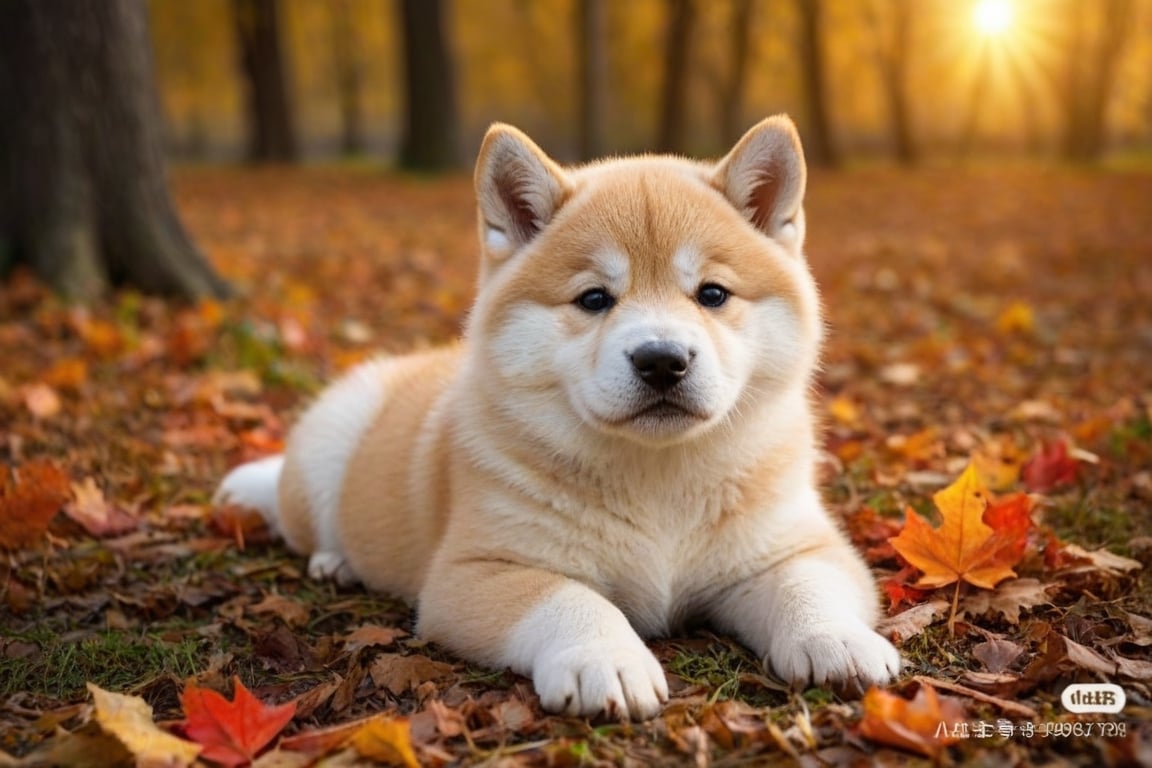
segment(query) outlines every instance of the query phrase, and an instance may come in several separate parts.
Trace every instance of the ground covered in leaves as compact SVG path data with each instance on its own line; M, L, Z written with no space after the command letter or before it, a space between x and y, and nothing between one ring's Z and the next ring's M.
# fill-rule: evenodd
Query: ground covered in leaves
M887 632L908 661L901 681L860 701L817 689L791 693L764 674L753 657L726 638L705 633L653 642L675 692L661 718L638 725L545 716L525 679L464 664L413 637L409 608L384 596L307 581L301 560L275 543L241 510L211 508L210 491L230 465L279 450L293 416L323 382L367 355L433 344L454 337L471 297L476 252L470 182L387 177L364 169L249 171L189 169L175 178L180 210L200 244L241 293L235 301L178 307L127 292L91 307L65 307L21 277L0 292L0 764L146 763L243 765L488 762L504 765L687 764L904 764L905 760L1010 765L1152 765L1152 596L1147 568L1152 552L1152 182L1150 174L1025 169L817 174L810 183L809 254L825 299L831 334L819 391L827 427L826 495L883 581ZM1115 714L1072 714L1059 700L1066 685L1106 682L1120 686L1127 705Z

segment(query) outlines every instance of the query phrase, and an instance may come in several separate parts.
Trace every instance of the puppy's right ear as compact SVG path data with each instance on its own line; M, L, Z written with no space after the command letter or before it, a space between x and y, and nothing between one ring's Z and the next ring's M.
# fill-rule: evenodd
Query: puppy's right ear
M482 143L477 162L474 180L479 209L481 238L484 250L491 257L499 260L517 251L533 239L551 220L567 196L569 186L563 170L523 133L512 126L496 123L490 127Z

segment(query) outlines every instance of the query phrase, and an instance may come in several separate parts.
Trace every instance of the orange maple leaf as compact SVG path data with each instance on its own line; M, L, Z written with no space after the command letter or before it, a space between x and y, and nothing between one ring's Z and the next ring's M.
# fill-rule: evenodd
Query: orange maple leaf
M978 587L993 589L998 582L1016 575L1012 568L1023 556L1028 521L1022 527L1017 505L1004 509L995 506L996 513L991 521L985 516L989 506L989 493L982 483L976 467L971 464L953 484L935 494L933 499L942 516L941 528L935 529L909 508L904 529L890 541L899 554L925 574L917 583L916 587L937 588L962 580ZM998 531L989 522L999 522L1003 527Z
M33 460L13 470L0 466L0 549L19 549L37 543L47 530L50 522L69 497L69 479L67 474L49 460Z
M864 716L858 728L862 736L874 741L910 750L932 758L944 747L962 739L954 727L965 721L967 714L963 706L954 699L939 696L933 687L922 684L915 697L909 701L899 696L874 687L867 692L862 701Z
M230 768L249 764L262 749L267 746L295 715L296 701L274 706L263 705L236 677L234 681L234 700L230 702L217 692L189 684L181 694L181 702L186 719L182 726L184 736L204 746L201 757Z

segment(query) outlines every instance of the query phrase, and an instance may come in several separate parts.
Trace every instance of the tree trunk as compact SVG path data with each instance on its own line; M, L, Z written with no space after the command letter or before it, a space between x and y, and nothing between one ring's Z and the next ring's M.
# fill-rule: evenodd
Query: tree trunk
M1073 0L1072 17L1067 20L1072 38L1068 58L1066 79L1063 90L1065 110L1065 122L1062 143L1064 158L1073 162L1084 163L1098 160L1106 145L1106 113L1127 31L1132 22L1131 0L1093 0L1090 4L1080 0ZM1086 15L1092 12L1102 14L1098 24L1090 24ZM1094 27L1098 30L1094 38L1089 30Z
M907 166L914 165L918 159L918 152L913 136L908 83L913 17L913 6L916 0L889 0L892 20L891 40L880 53L880 67L885 100L888 111L895 157L900 164Z
M729 33L730 55L728 77L724 91L722 110L722 146L733 146L742 135L745 129L743 114L744 95L751 56L751 29L753 22L754 0L734 0Z
M827 104L827 88L825 66L823 16L824 0L796 0L800 19L798 44L803 97L805 102L807 122L804 139L805 151L809 162L814 165L832 167L839 164L839 156L833 140Z
M400 154L400 165L407 169L423 171L439 171L460 167L462 159L458 139L458 121L453 66L444 30L443 0L399 0L404 56L404 76L406 116Z
M292 112L286 62L281 43L278 0L232 0L240 63L247 86L246 110L248 133L248 159L254 162L294 162L298 156L298 146Z
M695 25L695 8L692 0L668 0L669 18L668 29L665 41L664 75L657 140L657 150L666 153L682 153L686 150L685 143L688 79L688 67L691 57L692 31Z
M606 87L607 58L606 54L604 0L577 0L577 26L580 109L579 122L579 153L582 160L590 160L604 153L603 135L607 96Z
M112 285L130 285L147 292L190 298L225 296L227 288L192 244L174 210L167 189L159 101L155 86L145 6L142 0L103 0L79 4L71 0L6 0L0 4L0 100L6 116L0 122L0 174L5 182L0 191L0 275L22 264L63 295L80 300L93 299Z
M341 134L341 153L345 155L355 155L364 151L362 90L363 68L359 50L359 43L353 20L350 0L331 0L332 46L336 92L339 107Z

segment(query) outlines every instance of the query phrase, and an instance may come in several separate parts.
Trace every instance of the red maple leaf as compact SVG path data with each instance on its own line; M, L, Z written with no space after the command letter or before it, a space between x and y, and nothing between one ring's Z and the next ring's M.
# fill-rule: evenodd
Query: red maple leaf
M201 757L229 768L250 764L258 753L271 742L295 715L296 701L274 706L263 705L236 677L234 681L234 701L229 701L217 692L189 684L180 696L186 719L181 727L185 736L204 746Z
M894 613L902 604L915 605L923 602L931 592L931 590L919 589L911 585L910 580L917 570L914 566L907 565L898 572L883 580L880 585L882 590L889 600L888 610L890 614Z
M1034 525L1031 516L1033 504L1032 499L1025 493L1014 493L991 500L983 513L983 522L994 530L993 537L985 544L993 559L1011 563L1019 562L1023 558L1029 543L1028 535Z
M1079 465L1075 459L1069 456L1066 441L1061 440L1051 443L1044 443L1039 452L1028 460L1021 470L1021 478L1029 491L1040 493L1044 493L1063 486L1072 484L1077 480Z

